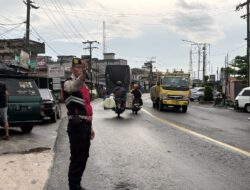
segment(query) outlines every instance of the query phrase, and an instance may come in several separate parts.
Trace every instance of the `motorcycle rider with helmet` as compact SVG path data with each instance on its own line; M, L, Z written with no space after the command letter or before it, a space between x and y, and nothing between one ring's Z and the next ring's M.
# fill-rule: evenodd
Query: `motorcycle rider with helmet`
M122 85L122 82L121 81L117 81L116 83L116 87L114 88L112 92L113 92L114 97L115 101L119 99L121 99L122 103L122 106L125 110L126 95L127 91L126 90Z
M134 96L134 101L137 100L139 101L141 107L143 104L143 102L141 96L142 98L142 93L139 88L139 85L138 84L134 84L133 89L131 92Z

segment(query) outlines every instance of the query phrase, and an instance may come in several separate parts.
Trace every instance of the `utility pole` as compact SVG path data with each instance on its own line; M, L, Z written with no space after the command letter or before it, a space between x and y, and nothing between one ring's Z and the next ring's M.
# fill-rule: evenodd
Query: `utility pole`
M106 53L106 24L104 20L103 23L103 54Z
M229 75L228 70L228 57L229 59L228 55L228 53L226 57L225 55L225 67L224 71L225 83L225 97L227 97L227 91L228 79Z
M241 18L246 19L247 19L247 39L246 37L247 43L247 82L249 87L250 83L250 25L249 21L250 23L249 12L250 4L250 0L245 1L247 2L241 4L237 6L236 7L236 11L238 11L244 7L245 5L247 8L247 14L242 16L241 17Z
M145 68L149 69L148 82L149 89L152 85L153 77L153 63L155 63L155 61L153 61L153 58L156 58L154 57L152 57L151 60L144 63L145 67Z
M200 75L200 63L201 53L201 49L199 44L198 46L198 79L201 79L199 77L200 77L199 73Z
M90 55L89 62L90 80L91 81L90 84L91 96L91 100L92 98L93 83L92 75L93 77L92 72L92 51L94 48L98 48L96 47L92 47L93 42L94 43L98 43L99 45L99 42L95 41L90 41L86 40L88 41L82 42L84 44L88 44L90 45L86 48L83 49L89 49Z
M203 51L203 83L207 82L205 81L206 69L206 44L204 44L202 49Z
M199 43L188 40L181 40L185 42L191 43L191 48L193 44L194 45L197 46L198 50L198 79L200 79L200 70L201 72L200 66L201 50L203 50L203 67L202 69L203 73L202 77L203 75L202 81L203 79L203 83L204 81L205 83L204 78L206 71L207 55L207 50L206 46L209 46L210 47L210 44L208 43ZM210 52L210 48L209 49Z
M37 9L40 7L35 6L31 0L27 0L27 2L23 1L25 5L26 4L27 5L27 9L26 22L26 28L25 43L25 49L27 53L30 53L29 39L30 33L30 9L32 8Z
M192 64L193 66L192 61L192 44L191 47L190 52L190 56L189 69L189 73L192 79L194 78L193 75L193 68Z

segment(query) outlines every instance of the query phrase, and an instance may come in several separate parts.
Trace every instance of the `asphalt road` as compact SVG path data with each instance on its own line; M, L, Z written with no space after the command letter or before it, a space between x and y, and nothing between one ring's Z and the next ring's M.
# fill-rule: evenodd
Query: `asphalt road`
M247 120L248 114L231 110L219 108L214 108L209 105L202 106L194 104L190 106L187 113L165 111L161 112L152 108L148 95L144 95L144 108L140 111L138 115L133 115L128 109L119 120L112 110L103 110L101 102L97 102L93 103L94 111L94 120L93 125L96 132L96 137L92 142L90 156L84 176L82 184L89 190L114 190L118 189L127 190L191 190L222 190L226 189L233 190L250 190L250 122ZM59 129L55 149L54 163L45 190L67 190L67 177L69 154L68 138L66 132L67 121L64 118Z

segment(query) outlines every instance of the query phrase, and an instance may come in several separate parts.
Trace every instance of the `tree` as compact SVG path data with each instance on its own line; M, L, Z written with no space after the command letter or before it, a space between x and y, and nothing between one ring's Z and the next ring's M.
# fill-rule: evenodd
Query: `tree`
M236 68L237 66L239 69L237 73L239 75L246 79L247 73L247 56L236 56L235 59Z
M204 96L204 101L212 101L213 99L213 88L212 87L207 85L206 87L205 85Z
M247 80L247 56L236 56L233 63L230 67L227 67L225 71L228 76L233 75L234 75L239 79L243 80Z

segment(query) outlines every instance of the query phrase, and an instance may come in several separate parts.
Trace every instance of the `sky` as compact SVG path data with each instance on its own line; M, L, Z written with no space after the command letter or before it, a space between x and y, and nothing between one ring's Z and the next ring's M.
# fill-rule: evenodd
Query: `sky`
M188 71L190 67L190 55L191 43L193 52L192 57L192 63L193 75L197 76L198 65L197 50L197 44L207 44L207 61L206 74L215 74L217 69L225 66L225 57L228 53L229 61L238 55L242 56L246 54L246 21L240 17L246 13L246 8L235 11L237 5L246 1L244 0L222 0L224 1L212 0L208 1L202 0L33 0L34 4L40 8L31 10L31 40L35 40L46 44L46 51L45 55L52 56L55 60L57 55L73 55L78 56L89 53L86 47L82 42L87 40L100 42L92 45L99 48L93 49L93 57L103 59L103 22L105 22L105 37L106 53L115 53L116 58L127 60L131 68L141 68L145 62L152 60L153 64L154 70L165 71L174 69ZM0 39L19 38L24 37L25 33L26 7L22 0L0 0Z

